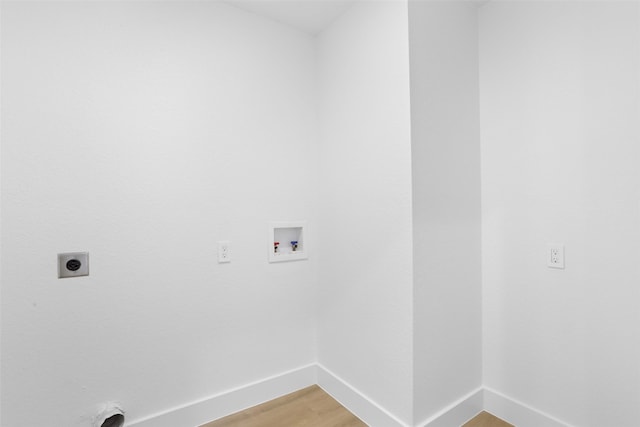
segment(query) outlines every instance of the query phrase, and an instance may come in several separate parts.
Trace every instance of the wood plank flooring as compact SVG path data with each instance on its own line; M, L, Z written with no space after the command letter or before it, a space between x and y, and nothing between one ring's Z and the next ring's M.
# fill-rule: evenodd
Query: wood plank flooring
M462 427L514 427L513 425L506 422L501 419L496 417L489 413L483 411L471 420L463 425Z
M366 427L366 425L316 385L315 385L254 407L206 424L200 427L296 427L300 426L309 427Z
M205 424L199 427L337 427L367 427L367 425L341 405L318 386L314 385L262 404ZM486 412L482 412L461 427L515 427L503 421Z

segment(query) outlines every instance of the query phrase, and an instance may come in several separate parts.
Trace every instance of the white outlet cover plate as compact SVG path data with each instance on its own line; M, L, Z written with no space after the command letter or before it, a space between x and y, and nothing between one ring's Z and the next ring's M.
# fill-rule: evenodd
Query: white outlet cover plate
M221 263L227 263L231 262L231 250L230 241L218 241L218 262Z
M547 266L550 268L560 269L564 269L565 267L564 246L560 244L549 244L547 251Z

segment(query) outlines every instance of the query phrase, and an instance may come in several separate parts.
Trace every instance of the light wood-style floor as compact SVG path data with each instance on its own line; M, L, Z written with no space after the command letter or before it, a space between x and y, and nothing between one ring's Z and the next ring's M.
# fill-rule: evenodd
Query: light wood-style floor
M201 427L336 427L367 427L367 425L341 405L318 386L314 385L254 407L200 426ZM462 427L515 427L485 412L483 412L467 423Z
M206 424L200 427L295 427L299 426L310 427L366 427L366 424L361 421L319 387L314 385L254 407Z
M471 420L464 424L462 427L516 427L511 424L506 422L501 419L496 417L489 413L483 411Z

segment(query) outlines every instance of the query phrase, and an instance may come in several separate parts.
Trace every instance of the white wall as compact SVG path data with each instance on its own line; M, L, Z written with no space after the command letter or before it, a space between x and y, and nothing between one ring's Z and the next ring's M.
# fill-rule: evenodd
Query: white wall
M410 123L407 6L404 2L383 1L379 2L358 2L318 37L322 136L320 152L321 172L320 220L323 228L319 241L323 250L320 256L318 358L320 363L401 420L410 424L412 416L412 271Z
M414 414L416 422L423 421L482 385L482 357L480 242L480 170L477 6L473 2L409 2L410 36L413 200L414 318Z
M312 38L221 3L124 2L2 3L2 426L86 426L96 404L109 400L120 400L130 421L315 361L315 261L267 264L266 229L269 220L307 219L315 227L316 174L315 57ZM56 253L68 251L90 251L91 277L57 280ZM232 240L232 263L216 264L216 240Z
M480 17L484 318L484 385L574 425L632 427L640 420L640 209L640 6L637 2L490 2L482 8ZM563 271L546 268L547 243L565 244L567 266Z
M486 387L579 426L632 426L640 416L640 287L640 5L636 2L489 2L480 9L483 317L480 313L478 89L475 9L467 2L358 2L317 40L221 3L122 2L2 3L2 150L1 154L2 218L2 426L84 426L99 402L119 399L131 421L316 361L403 423L417 425L481 384L481 360ZM309 261L268 265L265 238L267 221L308 219L313 252ZM91 277L58 281L55 254L74 250L91 252ZM568 267L562 271L546 269L546 244L565 243ZM232 264L216 264L216 240L232 240Z

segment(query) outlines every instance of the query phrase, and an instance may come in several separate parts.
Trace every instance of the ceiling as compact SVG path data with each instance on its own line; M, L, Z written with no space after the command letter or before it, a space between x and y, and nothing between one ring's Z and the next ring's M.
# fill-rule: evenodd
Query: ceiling
M337 17L348 9L357 0L227 0L228 3L245 10L251 12L267 17L279 22L293 27L304 32L315 35L331 24Z

